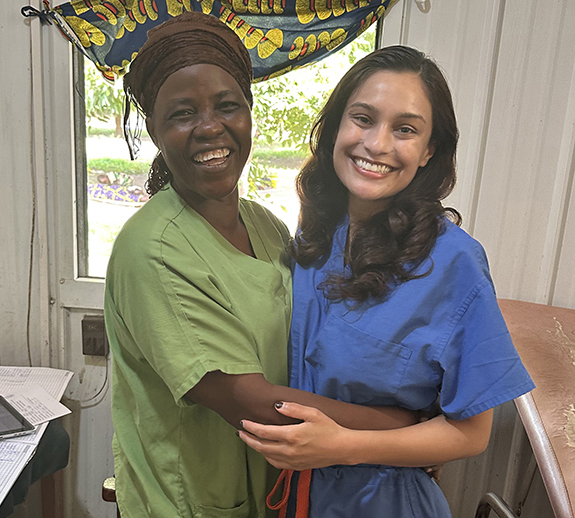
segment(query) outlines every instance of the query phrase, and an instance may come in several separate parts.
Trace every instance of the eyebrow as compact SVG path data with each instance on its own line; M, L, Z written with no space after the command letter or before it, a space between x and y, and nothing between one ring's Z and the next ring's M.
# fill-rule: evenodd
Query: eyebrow
M418 119L426 123L425 118L419 114L408 112L404 112L399 114L398 114L397 118L406 119ZM349 108L363 108L372 111L378 111L374 106L367 103L360 102L356 102L349 106Z
M194 98L190 97L182 98L173 99L168 102L167 107L170 108L173 106L177 106L181 104L193 103ZM233 90L223 90L212 96L218 101L230 94L234 94Z
M220 100L228 95L233 95L235 91L231 90L223 90L214 95L214 97L219 100Z
M193 102L193 98L179 98L177 99L173 99L168 102L166 106L167 109L183 104L185 104Z

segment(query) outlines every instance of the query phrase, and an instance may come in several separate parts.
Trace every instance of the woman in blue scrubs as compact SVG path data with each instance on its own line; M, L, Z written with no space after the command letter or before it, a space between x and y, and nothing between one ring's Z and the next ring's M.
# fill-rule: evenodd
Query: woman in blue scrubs
M403 429L379 431L352 430L338 425L318 410L288 402L278 405L280 414L304 421L300 424L278 427L244 421L240 437L277 467L304 472L293 481L288 515L295 516L295 499L300 509L309 505L303 483L312 467L309 506L309 517L447 518L452 515L440 489L421 467L480 454L488 444L492 421L492 408L528 392L534 386L513 345L497 303L485 253L480 244L459 227L461 219L457 211L441 204L455 185L455 156L458 133L449 86L436 64L417 50L396 45L376 51L353 66L335 89L312 130L311 145L313 154L297 178L301 204L300 228L294 242L294 309L291 332L292 360L290 385L343 401L365 405L395 405L417 411L429 410L439 397L441 412L439 416Z

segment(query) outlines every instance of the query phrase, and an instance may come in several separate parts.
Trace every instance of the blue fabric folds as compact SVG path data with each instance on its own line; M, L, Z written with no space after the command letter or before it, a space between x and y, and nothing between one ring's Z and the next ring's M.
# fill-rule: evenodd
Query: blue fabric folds
M418 270L430 274L396 286L384 301L371 301L353 308L345 302L328 301L319 287L330 272L345 273L344 252L349 221L347 217L335 232L331 254L326 261L307 268L297 265L294 270L294 301L291 334L291 365L290 386L355 404L399 406L413 410L427 409L439 398L442 412L451 419L457 420L469 418L530 391L534 386L515 349L498 306L484 250L478 242L448 220L430 256ZM422 469L371 465L354 466L335 466L313 470L310 494L310 518L360 516L364 518L451 518L445 498L439 488Z

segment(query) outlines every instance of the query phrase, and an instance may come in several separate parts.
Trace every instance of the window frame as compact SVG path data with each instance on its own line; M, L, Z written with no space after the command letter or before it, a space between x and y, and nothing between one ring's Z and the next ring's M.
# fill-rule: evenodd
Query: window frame
M74 176L76 197L75 195L76 207L75 219L76 223L76 240L75 244L77 263L77 277L102 279L100 277L91 277L88 273L88 240L89 232L87 184L88 186L86 140L87 132L85 101L85 90L84 55L72 45L72 71L74 88L73 93L73 122L75 175Z
M104 281L106 277L89 276L89 232L88 209L88 197L87 192L88 182L86 141L87 131L85 101L85 78L84 70L85 56L72 45L72 51L71 57L73 90L72 94L73 112L73 141L74 155L73 159L75 172L74 177L75 201L75 239L74 243L76 278L95 281ZM380 19L376 22L375 49L380 48L383 38L384 19Z

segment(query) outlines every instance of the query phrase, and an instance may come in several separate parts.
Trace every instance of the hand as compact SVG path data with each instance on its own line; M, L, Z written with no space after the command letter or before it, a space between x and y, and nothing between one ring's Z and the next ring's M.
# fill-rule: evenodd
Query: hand
M317 409L293 403L283 403L281 407L275 409L283 415L304 421L300 424L279 426L273 425L264 425L246 420L242 421L243 429L238 432L240 438L250 447L263 454L270 464L281 469L292 469L300 471L307 469L316 468L345 463L344 453L346 444L351 444L349 436L353 431L341 426Z

